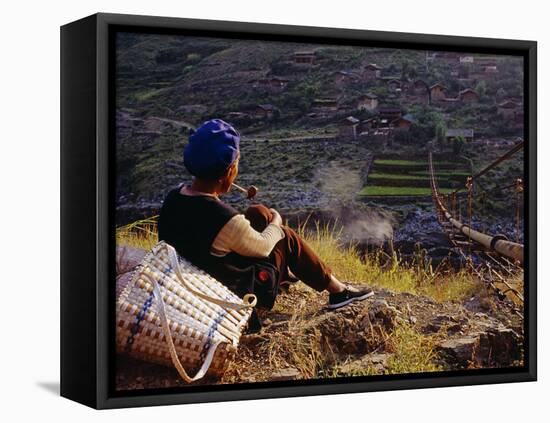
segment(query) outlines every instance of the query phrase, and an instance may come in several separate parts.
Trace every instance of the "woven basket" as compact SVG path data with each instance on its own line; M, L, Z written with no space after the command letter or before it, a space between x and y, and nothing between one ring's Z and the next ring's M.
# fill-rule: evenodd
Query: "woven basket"
M247 294L242 300L222 284L177 254L173 247L161 240L143 259L135 271L131 281L122 292L117 301L116 319L117 323L116 338L117 352L127 354L135 358L164 365L175 366L183 380L190 383L206 376L221 377L236 352L240 337L251 315L256 299L255 295ZM191 378L188 373L196 373Z

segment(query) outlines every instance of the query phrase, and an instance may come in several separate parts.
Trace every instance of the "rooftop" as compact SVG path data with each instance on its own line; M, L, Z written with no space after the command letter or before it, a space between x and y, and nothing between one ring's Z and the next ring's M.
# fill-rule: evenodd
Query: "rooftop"
M256 107L258 107L264 110L274 110L275 107L271 104L260 104Z
M344 124L354 125L359 123L360 121L356 118L352 116L349 116L342 120Z
M458 128L454 129L447 129L446 133L446 137L456 137L461 136L467 138L472 138L474 134L474 133L473 129L469 129Z

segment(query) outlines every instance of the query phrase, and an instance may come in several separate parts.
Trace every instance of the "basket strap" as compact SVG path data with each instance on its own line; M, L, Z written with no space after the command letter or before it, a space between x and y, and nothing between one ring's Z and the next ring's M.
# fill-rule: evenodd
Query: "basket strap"
M250 308L254 307L257 302L257 297L253 294L245 294L241 304L230 302L209 296L196 290L186 282L182 274L181 268L174 248L166 244L168 257L176 275L181 283L192 293L196 296L213 303L225 308L238 310Z
M205 359L202 365L194 377L189 376L178 357L170 330L168 320L166 314L164 301L161 294L158 282L153 278L145 274L144 276L152 283L154 294L158 301L158 312L162 325L163 331L165 336L172 361L179 374L186 383L191 383L200 379L206 374L211 364L217 348L222 341L223 340L218 340L212 343L205 357Z

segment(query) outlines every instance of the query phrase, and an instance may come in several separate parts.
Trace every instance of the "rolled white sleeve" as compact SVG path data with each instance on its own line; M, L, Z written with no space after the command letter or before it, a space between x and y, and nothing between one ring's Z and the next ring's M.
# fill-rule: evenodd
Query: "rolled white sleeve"
M269 224L261 233L255 230L243 214L238 214L229 220L222 228L214 240L211 246L211 254L218 256L224 256L230 252L234 252L243 256L262 258L268 257L277 242L285 237L284 232L280 226L273 224Z

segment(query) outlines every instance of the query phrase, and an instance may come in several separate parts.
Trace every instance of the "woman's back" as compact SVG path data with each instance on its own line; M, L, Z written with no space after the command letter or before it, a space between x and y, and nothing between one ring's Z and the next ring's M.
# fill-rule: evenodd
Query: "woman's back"
M237 210L214 197L209 195L184 195L180 193L180 187L169 192L164 202L160 212L158 227L159 235L159 240L163 240L173 246L180 255L188 259L198 266L208 270L216 258L210 252L211 246L215 238L223 226L233 217L238 214Z

